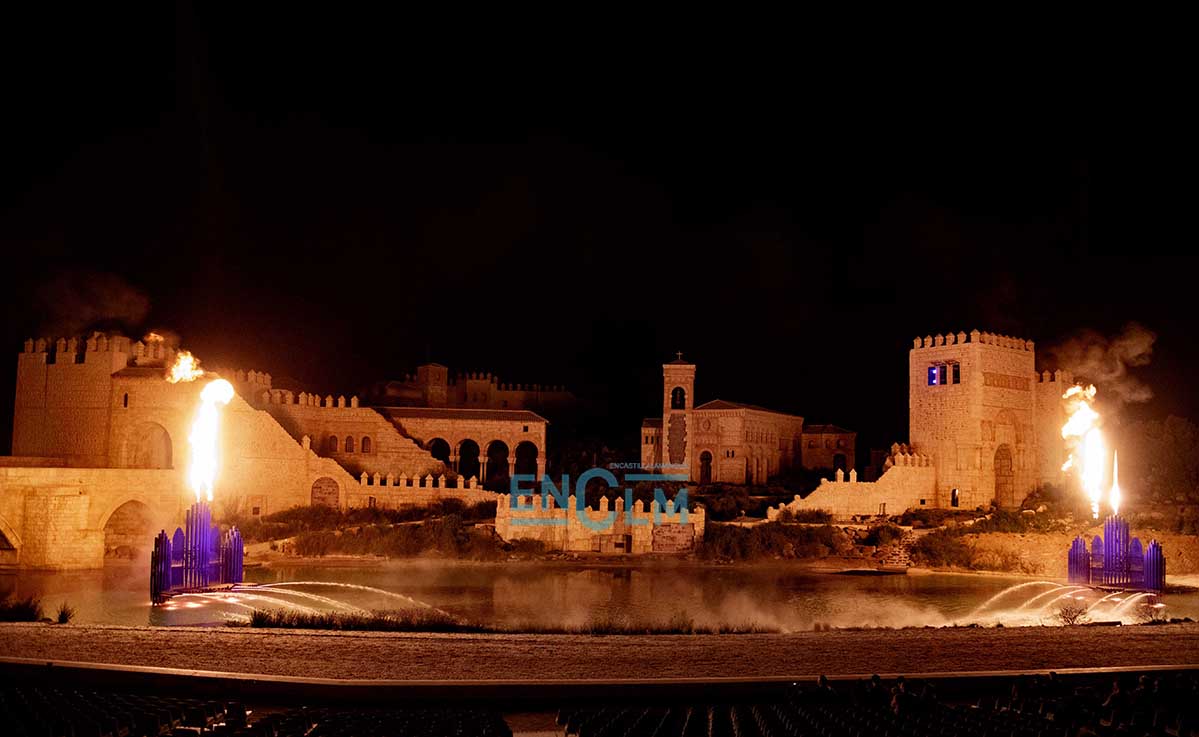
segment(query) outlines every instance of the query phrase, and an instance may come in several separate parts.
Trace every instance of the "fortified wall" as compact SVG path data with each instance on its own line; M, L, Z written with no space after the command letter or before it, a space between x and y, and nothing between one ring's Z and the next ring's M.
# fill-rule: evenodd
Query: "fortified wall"
M148 542L153 530L178 524L184 508L195 499L186 481L189 433L206 379L171 384L164 378L176 352L161 341L132 341L127 337L96 335L89 339L27 340L18 361L12 456L0 457L0 565L30 568L95 568L108 557L132 557L132 549ZM468 479L444 478L445 466L376 411L327 398L324 407L309 397L273 389L270 373L224 370L216 374L231 381L237 393L221 413L220 470L213 496L218 515L263 515L300 505L321 504L341 508L360 505L415 506L450 497L473 503L496 498ZM338 452L322 454L311 438L340 437ZM353 437L352 452L343 442Z
M691 552L703 538L706 516L702 506L690 512L684 509L674 510L673 501L668 500L664 510L655 499L646 511L644 501L636 500L631 511L626 512L624 497L616 497L614 505L606 496L601 497L594 511L588 507L578 510L575 496L568 497L568 508L557 507L553 495L534 495L531 503L514 510L504 497L497 506L496 531L504 540L537 540L542 542L547 550L582 553L632 554L656 553L673 554ZM586 524L580 515L591 522Z
M829 512L838 520L849 520L856 517L869 517L901 514L908 509L935 505L931 496L936 484L936 471L932 457L915 452L908 446L894 445L885 463L885 471L876 482L859 482L856 470L851 469L847 475L839 469L835 473L834 480L822 479L820 486L805 498L796 495L791 502L768 508L766 517L773 522L785 510L795 513L800 511L821 510Z
M853 473L822 484L805 499L797 499L784 507L791 509L825 509L840 517L900 513L911 507L974 508L995 503L1004 508L1017 508L1030 493L1047 483L1061 483L1065 449L1059 431L1065 420L1062 396L1074 381L1067 371L1037 371L1034 341L975 330L915 338L909 354L909 444L893 445L882 475L876 482L857 482Z
M295 438L309 437L321 454L336 461L354 476L364 473L421 476L444 473L447 467L411 438L402 434L399 428L373 408L360 406L358 397L324 396L273 389L258 392L258 404Z

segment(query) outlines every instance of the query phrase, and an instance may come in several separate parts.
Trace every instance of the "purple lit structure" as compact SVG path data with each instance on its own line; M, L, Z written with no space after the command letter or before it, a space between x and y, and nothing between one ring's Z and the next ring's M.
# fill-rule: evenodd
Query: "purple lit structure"
M177 528L172 538L163 529L156 538L151 558L150 581L151 602L155 605L163 604L172 593L200 590L216 585L242 583L243 577L244 545L239 530L234 526L222 536L218 526L211 524L211 509L206 502L196 502L187 510L184 528Z
M1116 514L1105 519L1103 536L1094 536L1089 553L1085 539L1081 536L1076 537L1071 546L1068 559L1069 583L1076 584L1116 587L1157 592L1163 591L1165 584L1165 557L1160 545L1155 539L1144 549L1139 538L1130 537L1128 522Z

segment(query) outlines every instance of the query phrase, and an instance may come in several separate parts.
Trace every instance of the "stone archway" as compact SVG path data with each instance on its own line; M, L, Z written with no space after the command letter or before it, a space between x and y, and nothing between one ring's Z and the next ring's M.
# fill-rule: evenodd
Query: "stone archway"
M676 387L671 390L670 399L670 405L672 410L677 410L686 409L686 390L682 387Z
M509 482L509 446L503 441L497 439L488 444L486 453L485 486L492 490L506 490Z
M444 439L439 437L431 440L426 444L426 449L434 459L441 461L449 466L451 451L449 443Z
M537 446L533 443L529 441L522 441L515 447L514 474L537 477L538 456L539 452Z
M130 500L117 507L109 517L104 526L104 560L133 560L148 552L153 547L153 521L149 507L140 501Z
M475 478L481 481L480 474L480 449L478 443L470 439L466 439L460 443L458 451L458 468L456 469L460 476L468 479Z
M132 427L128 432L125 445L125 467L148 469L168 469L173 467L173 452L171 438L163 426L154 422L142 422Z
M1001 508L1012 508L1016 507L1015 490L1015 472L1011 448L1006 444L1002 444L997 447L994 455L995 499Z
M311 506L323 506L336 509L340 507L340 488L338 483L335 479L328 477L320 477L313 482L311 489Z
M700 463L699 484L704 485L712 484L712 463L713 457L711 452L705 450L700 455Z

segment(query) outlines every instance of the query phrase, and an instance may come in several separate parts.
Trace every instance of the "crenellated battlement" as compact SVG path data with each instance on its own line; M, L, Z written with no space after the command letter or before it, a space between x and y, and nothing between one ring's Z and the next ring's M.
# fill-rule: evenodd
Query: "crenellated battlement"
M1032 352L1036 349L1033 341L1012 336L980 331L976 329L967 334L963 332L929 335L913 338L913 350L961 344L979 344L990 345L1019 351Z
M302 392L298 393L288 390L273 389L267 388L254 396L263 405L292 405L324 409L356 409L361 406L358 396L353 395L348 398L344 395L333 396L329 395L322 396L316 393Z
M1074 377L1072 372L1058 369L1052 372L1047 370L1035 374L1037 383L1074 384Z
M888 456L884 463L884 470L893 466L916 466L920 467L935 465L934 457L918 451L909 444L893 443Z

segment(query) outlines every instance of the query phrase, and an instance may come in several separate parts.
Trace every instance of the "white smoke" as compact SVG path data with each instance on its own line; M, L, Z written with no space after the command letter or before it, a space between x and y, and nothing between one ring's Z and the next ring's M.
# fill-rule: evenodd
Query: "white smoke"
M1047 351L1058 368L1071 371L1077 379L1095 384L1105 399L1125 403L1147 402L1153 395L1150 387L1131 373L1130 369L1150 364L1156 333L1135 322L1126 325L1121 332L1113 336L1105 336L1094 330L1084 330L1065 340L1049 347Z

